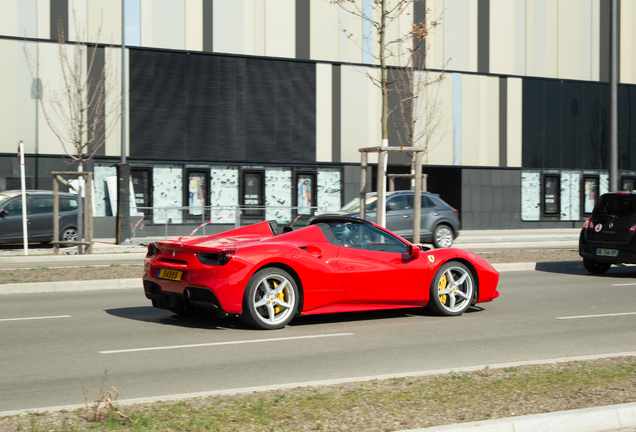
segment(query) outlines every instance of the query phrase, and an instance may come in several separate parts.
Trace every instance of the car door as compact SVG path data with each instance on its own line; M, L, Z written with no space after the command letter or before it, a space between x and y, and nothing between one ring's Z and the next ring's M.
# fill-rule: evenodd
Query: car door
M412 236L413 224L413 217L412 196L404 194L392 196L387 200L386 223L386 228L398 235L407 237Z
M4 243L19 242L23 242L22 205L22 200L21 196L17 196L8 201L0 210L4 210L6 212L0 218L0 242Z
M31 195L30 197L31 209L29 217L29 241L51 241L53 238L53 195Z
M408 245L386 232L371 225L361 224L354 224L343 243L338 252L338 265L342 273L343 281L348 299L356 302L380 304L413 303L423 301L428 283L428 268L422 254L414 256L408 255Z
M431 235L434 228L436 218L438 215L435 210L436 210L435 205L429 197L422 195L421 202L421 212L420 221L421 219L420 232L421 236L424 237L430 238Z

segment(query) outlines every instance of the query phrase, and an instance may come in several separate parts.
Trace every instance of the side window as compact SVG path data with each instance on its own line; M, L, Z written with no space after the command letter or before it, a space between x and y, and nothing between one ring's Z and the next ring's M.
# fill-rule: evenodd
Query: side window
M435 205L430 198L426 196L422 196L421 203L421 208L431 208L435 207Z
M387 210L391 210L393 211L400 210L405 210L407 207L407 197L404 195L401 195L390 198L387 202Z
M71 198L61 197L60 200L60 205L59 210L60 212L64 212L76 210L78 206L78 202L75 198Z
M7 204L4 208L7 212L7 216L21 216L22 214L22 203L21 198L15 198Z
M348 223L341 229L336 229L334 233L336 236L340 245L347 248L367 250L387 252L407 253L409 247L401 241L389 234L373 226L364 224L352 224Z
M33 210L33 214L53 213L53 197L41 197L36 196L32 198Z

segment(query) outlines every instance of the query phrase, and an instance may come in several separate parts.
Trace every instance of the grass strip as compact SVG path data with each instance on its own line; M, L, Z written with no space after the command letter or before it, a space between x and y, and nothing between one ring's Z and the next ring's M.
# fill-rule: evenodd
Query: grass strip
M104 414L100 422L88 422L85 411L48 413L39 415L23 415L0 419L0 430L41 431L276 431L284 432L311 431L351 431L382 432L591 407L636 402L636 357L619 357L546 365L534 365L496 369L487 368L471 372L453 372L445 375L391 379L235 395L195 398L183 401L119 407L121 411L135 422L125 421L112 409Z

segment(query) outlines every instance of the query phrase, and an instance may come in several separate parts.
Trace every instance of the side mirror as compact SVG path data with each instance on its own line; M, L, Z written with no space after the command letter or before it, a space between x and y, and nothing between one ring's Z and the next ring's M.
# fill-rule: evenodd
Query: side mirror
M408 254L412 256L416 256L419 255L420 251L421 251L419 247L415 245L411 244L409 244L408 249Z
M7 211L3 209L4 210L0 210L0 218L4 218L8 213Z
M387 204L386 206L386 210L388 211L392 211L394 206L391 204Z

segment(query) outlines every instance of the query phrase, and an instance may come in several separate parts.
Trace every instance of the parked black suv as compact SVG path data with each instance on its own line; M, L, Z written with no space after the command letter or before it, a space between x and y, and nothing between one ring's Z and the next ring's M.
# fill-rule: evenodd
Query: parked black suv
M579 253L583 260L585 268L592 274L604 274L613 263L636 263L636 193L628 192L614 192L602 195L598 200L591 216L584 222L579 241Z

